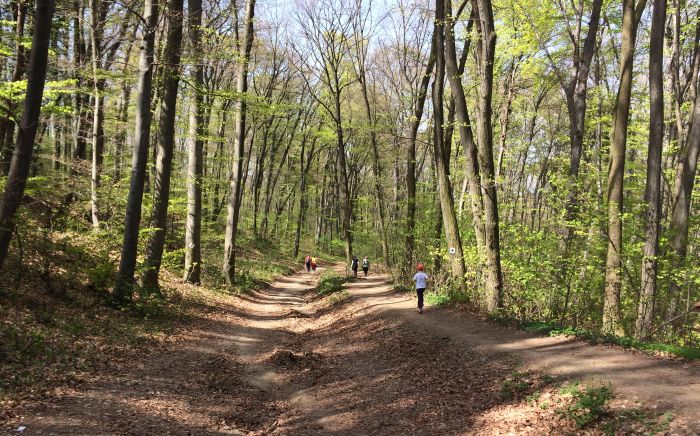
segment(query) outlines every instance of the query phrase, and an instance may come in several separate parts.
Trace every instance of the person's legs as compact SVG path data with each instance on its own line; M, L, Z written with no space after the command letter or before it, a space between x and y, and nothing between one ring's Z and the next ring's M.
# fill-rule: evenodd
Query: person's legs
M364 276L366 277L368 273L368 268L366 267L363 268Z
M416 289L418 300L418 306L419 312L422 312L424 301L423 302L424 298L423 299L425 289Z

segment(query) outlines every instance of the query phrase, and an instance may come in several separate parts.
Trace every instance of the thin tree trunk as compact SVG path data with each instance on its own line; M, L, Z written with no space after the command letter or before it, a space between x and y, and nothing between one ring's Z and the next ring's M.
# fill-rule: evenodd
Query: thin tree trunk
M653 5L652 27L650 37L649 70L650 110L650 121L645 199L647 204L646 219L646 238L644 246L644 256L642 265L640 298L638 308L635 332L635 338L644 339L651 333L655 301L658 263L657 259L659 240L659 232L661 201L661 172L664 129L663 72L663 56L664 30L666 10L666 0L654 0Z
M104 140L104 131L103 127L104 115L104 98L102 94L104 87L104 79L99 79L102 40L104 21L108 10L105 3L100 3L98 8L98 0L89 0L90 14L90 26L93 81L94 104L93 113L92 140L91 196L91 215L93 229L99 229L98 190L100 186L101 167L103 162Z
M29 173L34 145L41 109L48 62L48 54L52 25L52 20L55 8L55 0L37 0L35 8L33 37L29 62L29 74L19 131L0 207L0 269L6 259L13 232L14 225L13 218L21 202Z
M406 262L404 268L404 276L410 277L415 259L414 251L415 243L416 185L417 174L416 173L416 144L419 127L422 119L427 92L435 62L435 43L433 37L428 62L422 76L418 91L409 132L406 159L407 163L406 182L406 193L407 197L406 206L406 235L405 239L406 255Z
M461 79L463 71L463 64L458 66L456 52L454 30L450 1L446 1L446 14L449 25L446 30L446 68L455 107L455 115L459 124L460 141L465 155L465 187L468 186L474 228L478 247L484 247L485 239L483 224L484 211L479 172L477 148L474 140L464 91ZM466 43L461 57L465 60L469 49L470 44ZM474 17L472 15L467 28L469 33L473 24ZM462 205L462 201L460 196L460 213Z
M452 275L460 291L464 289L465 268L461 242L452 194L451 184L449 178L449 167L447 161L449 153L444 142L444 120L443 105L445 70L444 36L445 28L445 0L436 0L435 28L436 72L433 87L434 134L433 151L442 219L445 235L449 249L449 256Z
M200 58L202 9L202 0L188 0L188 30L190 45L193 49L198 60L197 65L192 67L191 79L194 85L192 107L190 111L188 147L187 184L187 213L185 233L185 255L184 280L189 283L197 284L201 283L201 242L202 196L203 151L204 121L204 109L202 92L204 84L204 69Z
M28 5L28 0L18 0L14 3L15 9L15 16L16 28L15 35L16 39L15 54L15 63L12 75L12 82L18 82L22 77L26 69L26 60L25 47L23 43L24 34ZM3 118L0 122L0 174L4 175L8 173L10 164L12 159L12 153L15 145L14 138L15 122L9 118ZM10 99L7 111L10 115L16 110L14 102Z
M609 170L607 195L608 205L608 246L607 250L602 332L608 334L623 335L624 331L621 324L620 299L622 285L620 272L622 264L621 256L622 244L623 185L626 151L627 132L628 128L633 72L633 58L635 46L637 25L642 13L636 14L634 0L623 0L622 43L620 55L620 82L616 100L610 149L611 158ZM641 0L642 4L647 0Z
M176 109L179 83L179 70L182 36L183 0L169 0L167 12L168 28L165 49L163 57L163 96L161 102L158 137L155 164L155 184L153 202L150 220L150 226L153 230L147 243L144 262L145 267L141 279L141 285L148 289L158 289L158 276L164 250L166 231L168 206L170 191L170 181L172 170L172 159L174 150Z
M379 225L383 261L388 265L392 265L389 256L388 239L385 218L386 214L385 209L384 191L382 185L382 169L376 131L376 118L372 111L370 104L365 67L365 57L366 53L362 52L359 56L358 76L363 97L365 115L368 121L370 132L370 141L373 159L372 166L374 178L374 188L377 198Z
M231 183L230 195L227 212L223 268L223 275L228 285L233 285L235 278L235 254L238 223L242 193L242 169L246 128L245 128L247 104L246 100L248 68L248 64L254 36L253 24L255 0L247 0L246 6L245 21L246 31L242 57L242 64L238 70L237 85L237 94L240 99L236 104L236 110L235 129L236 133L234 145L233 166L233 175Z
M135 132L132 156L132 166L126 212L124 233L120 263L115 286L115 299L118 304L128 303L132 297L137 255L140 222L148 155L152 117L150 109L152 94L155 41L158 19L158 0L144 0L144 25L140 51L139 68L139 79L137 89L137 99L135 122Z

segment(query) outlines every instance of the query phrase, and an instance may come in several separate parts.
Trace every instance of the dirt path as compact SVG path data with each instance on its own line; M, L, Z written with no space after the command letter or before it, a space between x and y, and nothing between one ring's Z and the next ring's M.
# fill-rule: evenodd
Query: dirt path
M611 346L593 345L572 338L536 336L481 320L448 309L428 308L422 316L415 312L415 299L392 292L384 276L375 276L349 285L352 295L363 303L366 311L401 320L470 347L477 347L479 351L488 353L503 352L516 356L524 368L529 368L575 379L603 382L611 382L618 396L638 400L653 407L678 413L688 423L690 431L700 433L700 365L696 362L673 361L652 357L643 353Z
M679 433L698 433L698 365L669 362L607 347L593 346L560 338L534 337L446 310L430 308L421 316L414 309L415 300L409 295L392 293L381 274L348 284L349 298L339 296L321 300L311 291L319 275L299 274L279 279L267 288L213 310L166 346L93 378L90 382L60 391L56 397L31 407L5 431L14 435L19 424L26 427L22 434L402 434L520 434L563 433L577 429L565 426L553 410L527 406L498 396L505 378L516 368L536 368L547 373L574 378L612 381L624 408L635 398L679 414L671 429Z

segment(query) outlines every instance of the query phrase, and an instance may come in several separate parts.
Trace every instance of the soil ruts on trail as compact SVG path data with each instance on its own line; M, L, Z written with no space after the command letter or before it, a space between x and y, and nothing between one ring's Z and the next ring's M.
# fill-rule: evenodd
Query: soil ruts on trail
M552 378L599 377L601 381L616 370L612 357L636 359L652 377L659 369L649 363L662 362L664 370L673 370L690 381L697 370L697 365L660 361L615 349L608 366L592 368L587 361L597 348L579 342L572 350L566 341L538 348L538 339L445 310L428 308L422 316L415 311L411 295L394 293L380 274L348 283L343 294L320 299L313 290L319 274L302 273L283 277L263 290L225 300L180 331L160 349L152 349L134 361L95 375L84 384L57 391L54 396L24 409L3 428L12 435L20 425L27 427L22 434L392 434L531 434L602 433L598 426L579 428L574 421L536 398L558 399L558 387L548 385ZM671 398L661 397L658 411L639 415L657 420L666 409L683 411L659 431L693 434L693 415L686 412L685 405L698 390ZM633 397L644 399L644 391L621 377L618 398L609 404L619 410L642 407ZM615 428L635 431L636 420ZM544 367L532 364L541 348ZM510 395L503 395L508 383L517 386Z

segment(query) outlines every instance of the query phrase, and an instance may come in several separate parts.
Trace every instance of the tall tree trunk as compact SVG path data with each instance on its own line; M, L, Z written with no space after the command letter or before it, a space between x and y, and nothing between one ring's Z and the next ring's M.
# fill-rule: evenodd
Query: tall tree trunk
M382 256L385 264L391 265L391 260L389 256L388 239L386 225L386 216L384 194L382 183L383 172L380 160L380 155L376 130L376 118L371 109L369 98L369 93L367 87L364 57L360 62L358 78L359 78L363 99L365 114L368 120L370 132L370 141L373 159L372 167L374 178L374 187L378 209L379 226L382 250Z
M465 155L465 184L469 189L469 195L477 244L480 248L484 246L483 209L483 203L479 173L477 148L473 136L463 85L461 79L464 64L458 65L455 44L454 28L450 1L445 1L446 13L448 26L446 30L446 68L455 107L455 115L459 124L460 141ZM466 42L460 61L465 60L469 50L469 42ZM472 15L467 28L469 33L473 24L474 17ZM460 198L460 206L462 202Z
M333 93L335 113L334 113L336 132L336 142L337 162L338 170L340 174L339 187L339 202L342 215L340 216L341 220L343 238L345 243L346 264L350 264L353 256L352 241L353 241L351 227L353 203L352 201L347 170L347 165L344 133L342 121L342 114L340 100L340 80L339 73L336 69L334 73L335 88Z
M299 199L299 210L298 210L293 251L293 258L298 257L300 246L300 241L302 230L302 226L305 218L308 201L308 197L306 191L308 173L311 165L315 149L316 137L313 138L311 146L307 152L306 145L309 136L305 134L302 141L299 160L300 164L300 176Z
M664 135L663 62L664 27L666 16L666 0L654 0L653 5L652 27L650 37L649 70L650 110L650 121L645 198L647 204L646 217L646 236L641 276L641 287L635 331L635 338L644 339L651 333L653 318L657 279L660 213L661 205L661 179L662 151Z
M637 25L641 16L641 12L637 13L635 9L635 0L623 0L622 43L620 55L620 81L616 99L610 148L611 160L609 169L607 194L608 206L608 243L606 264L605 291L602 332L608 334L623 335L624 331L621 324L620 301L622 283L620 274L621 266L622 239L623 185L626 150L626 145L630 106L633 71L633 58L635 46ZM647 1L640 0L640 4Z
M74 137L73 158L83 160L86 158L86 112L85 107L87 102L86 97L82 92L83 78L81 73L86 55L86 50L83 32L84 8L83 0L77 0L73 3L76 15L73 21L73 59L74 77L77 91L74 95Z
M236 89L239 100L236 104L235 135L233 159L233 168L229 202L228 203L223 266L223 276L229 286L235 282L235 254L238 224L242 195L242 167L244 155L246 112L247 107L246 96L248 84L248 64L254 36L253 24L255 0L247 0L246 6L245 21L246 30L242 56L240 56L242 65L239 66Z
M407 197L406 206L406 234L405 238L406 260L404 267L404 276L410 277L415 259L414 253L415 241L416 188L416 146L418 131L422 118L429 85L436 58L435 53L435 39L433 38L428 61L422 76L417 95L408 137L406 160L407 165L406 180L406 193Z
M441 213L445 235L449 249L449 256L452 275L458 284L459 289L464 289L464 282L465 270L463 253L449 176L449 167L447 161L449 155L444 138L444 120L443 105L445 70L444 34L445 30L445 0L436 0L435 28L436 72L433 84L433 96L432 94L434 116L433 149Z
M197 65L193 66L191 79L194 85L192 107L190 111L188 149L187 186L187 213L185 235L185 256L184 279L187 283L199 284L201 280L201 237L202 203L203 146L204 126L204 109L202 92L204 85L204 69L200 58L201 42L202 0L188 0L188 32L191 46L198 60Z
M22 77L26 69L26 60L25 47L23 43L25 25L28 6L28 0L18 0L14 3L16 28L15 35L16 39L15 54L15 63L12 75L12 81L17 83ZM10 100L7 109L8 117L0 119L0 174L4 175L8 173L12 157L12 153L15 145L14 138L15 123L10 117L16 109L14 103Z
M576 218L578 207L577 191L575 184L578 178L581 158L583 154L583 143L587 102L588 78L590 70L590 66L595 50L603 0L593 0L588 29L581 54L573 58L579 61L575 65L573 78L568 85L562 83L566 97L567 108L569 119L569 136L571 145L570 152L569 177L573 187L567 198L565 215L566 223L564 238L567 247L573 235L573 228L572 224ZM575 51L580 50L576 46Z
M671 219L669 228L670 238L670 246L675 257L674 264L677 269L683 267L687 256L689 229L689 222L691 202L691 197L695 184L698 159L700 152L700 91L696 95L686 147L681 150L673 194ZM667 315L669 320L675 317L679 311L681 283L678 277L672 277L671 284L671 300Z
M478 156L482 185L484 190L485 244L487 257L486 306L489 311L493 312L502 306L503 277L501 268L499 222L496 181L494 172L492 116L493 68L495 56L496 35L495 31L491 0L472 0L472 6L476 11L476 23L479 36L479 43L477 47L477 56L480 80L478 105L479 111L477 135L478 135Z
M103 162L104 138L103 122L104 118L104 98L102 94L105 81L99 77L101 66L101 50L104 25L108 8L107 3L96 0L89 0L90 14L90 27L93 82L94 103L93 114L92 139L91 197L91 214L93 229L99 229L98 190L100 186L101 167Z
M175 125L177 100L179 83L179 74L182 34L183 8L183 0L169 0L167 12L168 27L163 60L163 96L161 102L158 137L155 164L155 184L153 202L150 220L150 226L153 230L147 243L144 262L145 267L141 279L141 284L144 288L153 289L158 289L158 276L162 260L166 235L167 217L175 137Z
M124 232L120 263L115 286L115 299L118 304L128 303L132 297L137 255L139 231L148 155L152 117L150 109L152 97L154 55L155 47L155 35L157 30L158 16L158 0L144 0L144 24L140 50L139 69L139 77L137 89L134 144L133 145L130 185L127 203Z
M0 269L6 259L14 227L13 219L22 199L32 159L33 150L41 109L48 62L48 54L52 25L52 20L55 8L55 0L37 0L35 8L33 37L29 61L29 73L19 132L15 146L5 187L0 207Z

